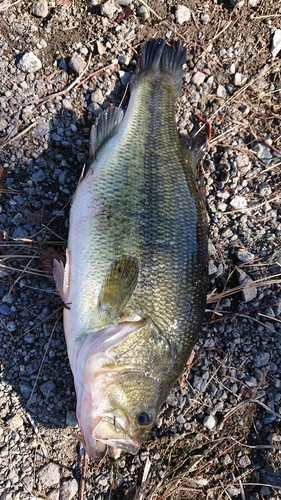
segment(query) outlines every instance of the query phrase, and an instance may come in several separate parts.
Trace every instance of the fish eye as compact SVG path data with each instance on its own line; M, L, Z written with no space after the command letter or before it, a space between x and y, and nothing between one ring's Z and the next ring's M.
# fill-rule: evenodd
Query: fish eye
M151 413L146 411L142 411L137 417L137 421L140 426L146 426L152 423L153 417Z

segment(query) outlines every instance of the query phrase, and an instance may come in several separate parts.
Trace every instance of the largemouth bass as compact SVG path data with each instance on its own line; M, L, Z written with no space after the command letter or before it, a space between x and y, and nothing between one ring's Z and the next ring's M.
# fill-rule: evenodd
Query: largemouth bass
M152 40L142 45L138 71L133 80L129 104L125 115L118 109L109 109L101 115L91 134L91 149L96 154L85 177L78 186L71 208L66 266L55 260L54 273L57 286L64 302L64 326L69 358L74 378L77 400L77 418L84 437L86 450L93 459L100 459L108 448L113 457L123 450L136 454L155 421L158 412L174 384L183 371L197 337L205 309L207 274L207 231L204 201L198 190L196 178L196 159L181 143L175 123L175 103L182 84L182 67L186 60L186 49L176 41Z

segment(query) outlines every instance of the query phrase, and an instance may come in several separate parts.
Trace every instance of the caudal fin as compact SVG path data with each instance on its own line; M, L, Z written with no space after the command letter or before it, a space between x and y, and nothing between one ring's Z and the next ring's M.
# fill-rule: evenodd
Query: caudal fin
M182 67L187 59L187 48L179 42L174 40L168 41L161 39L152 39L142 44L141 49L141 53L139 61L139 71L136 77L137 79L148 72L154 72L158 78L161 75L170 75L173 82L179 94L182 84L183 71Z

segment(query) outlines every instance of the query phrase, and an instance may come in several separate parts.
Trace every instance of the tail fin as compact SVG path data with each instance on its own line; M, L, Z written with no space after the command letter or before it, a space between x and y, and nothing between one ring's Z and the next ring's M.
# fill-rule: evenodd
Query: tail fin
M182 84L183 71L182 66L187 61L187 49L180 42L173 40L168 42L162 39L152 39L142 44L141 49L141 53L139 61L139 71L136 77L138 79L143 73L152 72L165 74L171 76L179 94Z

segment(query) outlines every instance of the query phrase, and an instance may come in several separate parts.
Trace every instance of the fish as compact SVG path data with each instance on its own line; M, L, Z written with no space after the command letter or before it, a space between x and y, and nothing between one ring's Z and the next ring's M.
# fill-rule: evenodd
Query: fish
M116 459L122 451L136 455L148 435L167 396L183 372L200 330L205 310L207 283L207 225L205 201L199 189L196 171L199 148L195 140L180 141L175 118L175 104L182 87L183 67L187 58L187 48L178 42L152 39L142 44L138 68L132 79L129 103L125 115L120 109L110 107L100 115L90 134L90 147L93 159L84 178L78 185L71 205L66 263L54 261L53 272L57 288L64 303L64 328L69 359L73 375L77 400L77 417L88 455L98 461L107 453Z

